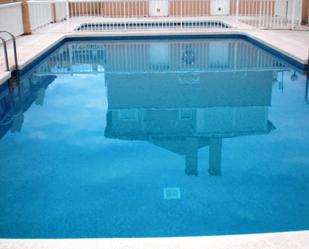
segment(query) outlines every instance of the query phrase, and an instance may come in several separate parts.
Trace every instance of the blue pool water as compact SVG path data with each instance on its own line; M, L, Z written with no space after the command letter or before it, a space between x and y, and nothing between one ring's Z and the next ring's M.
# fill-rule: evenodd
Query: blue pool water
M64 44L22 76L19 87L0 86L0 238L149 237L213 235L309 230L309 117L308 85L305 74L265 51L241 39L218 39L150 41L72 41Z

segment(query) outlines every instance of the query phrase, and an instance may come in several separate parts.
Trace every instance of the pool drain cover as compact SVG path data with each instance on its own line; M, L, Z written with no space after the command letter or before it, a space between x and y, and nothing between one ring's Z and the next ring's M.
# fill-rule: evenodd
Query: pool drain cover
M165 199L180 199L181 197L180 188L176 188L174 187L172 188L164 188L163 192L164 198Z

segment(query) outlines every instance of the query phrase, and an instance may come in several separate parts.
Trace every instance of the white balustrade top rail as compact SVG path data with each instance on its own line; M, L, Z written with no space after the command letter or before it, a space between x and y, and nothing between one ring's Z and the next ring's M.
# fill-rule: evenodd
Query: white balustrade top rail
M22 3L18 2L16 3L4 4L0 4L0 30L7 30L9 31L16 36L20 35L24 33L23 26L22 15L21 4ZM9 36L6 37L9 39Z

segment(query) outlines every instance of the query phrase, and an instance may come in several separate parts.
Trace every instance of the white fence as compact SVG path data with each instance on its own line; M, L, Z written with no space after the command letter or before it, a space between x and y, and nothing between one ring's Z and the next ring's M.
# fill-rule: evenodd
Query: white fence
M21 3L13 3L9 4L4 4L0 5L0 30L8 30L16 36L20 35L24 33L23 26L22 16L21 7Z
M40 30L39 28L52 24L65 21L68 25L63 25L62 28L54 29L58 32L85 31L123 30L132 29L140 30L149 29L193 29L197 28L204 29L220 29L235 28L244 29L249 28L272 29L293 29L301 24L302 0L50 0L42 1L28 0L31 31ZM3 29L14 30L17 35L22 33L21 7L20 3L0 5L0 28L5 22ZM44 32L48 31L44 28Z
M66 19L68 14L69 14L68 11L67 5L68 7L68 2L66 1L58 1L60 0L56 1L54 6L55 10L55 21L58 22L62 21Z
M257 0L259 1L251 0L239 0L237 13L239 21L246 23L254 27L260 28L277 29L292 29L300 25L302 16L302 0Z
M42 27L53 22L54 20L52 3L49 1L28 1L29 11L31 30L34 30L41 27Z
M90 17L88 26L84 25L80 30L91 30L129 28L133 25L134 29L144 29L153 28L153 22L158 23L154 27L165 28L187 28L185 27L193 28L204 27L226 28L226 26L248 28L248 25L255 28L272 29L292 29L301 24L302 0L94 0L83 1L81 0L69 0L68 6L70 18L75 19ZM104 18L108 25L98 24L99 18ZM203 21L213 21L209 26ZM181 21L176 26L173 21ZM96 21L98 25L93 25Z

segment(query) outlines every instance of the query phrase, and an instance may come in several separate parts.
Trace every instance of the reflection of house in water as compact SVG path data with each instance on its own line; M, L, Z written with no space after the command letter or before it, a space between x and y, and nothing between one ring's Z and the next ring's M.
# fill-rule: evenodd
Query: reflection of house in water
M91 74L104 72L105 58L105 46L96 43L92 44L86 43L72 43L68 42L62 46L57 50L37 69L37 73L44 73L63 74L80 73L78 74L87 73L91 73Z
M250 44L240 40L226 40L222 41L202 40L176 40L172 41L109 41L88 43L78 42L69 42L55 52L34 71L36 77L50 77L50 83L55 75L78 73L100 73L107 86L108 100L107 126L105 132L106 136L112 138L147 141L155 145L175 153L185 156L186 161L185 172L189 175L198 175L198 149L205 147L209 147L209 174L214 175L221 175L221 167L222 139L237 136L261 134L266 134L274 128L268 118L268 108L271 102L272 85L276 72L286 70L285 65L275 58ZM1 110L0 120L6 120L13 116L5 114L10 112L15 113L14 108L7 106ZM37 91L31 90L31 94L37 97ZM3 100L13 105L14 101ZM48 84L43 83L44 90ZM2 127L1 134L6 133Z
M49 84L50 84L55 80L56 76L52 75L47 75L43 76L29 76L22 80L22 84L21 84L13 89L3 86L0 90L0 139L6 134L9 129L13 132L19 131L21 130L24 118L23 114L32 104L34 102L38 105L43 105L45 95L45 91Z
M140 66L131 64L130 61L134 55L129 48L125 48L131 55L124 56L125 52L118 48L115 55L110 53L107 57L106 80L107 84L108 100L107 126L105 132L106 137L128 140L136 140L147 141L155 145L175 153L185 156L185 172L189 175L198 175L198 149L209 146L209 174L214 175L221 175L221 167L222 141L225 138L248 135L265 134L269 133L274 127L268 119L268 108L271 103L272 85L274 81L274 72L284 69L284 65L261 50L255 48L249 44L229 41L224 48L221 43L221 57L212 59L209 46L217 46L210 43L184 46L176 48L168 44L154 44L156 53L151 53L151 45L144 54L144 58L139 58ZM117 57L117 53L123 53L122 57L129 60L111 67L108 60ZM244 49L248 52L252 51L251 56L258 55L254 60L246 53L242 53Z

